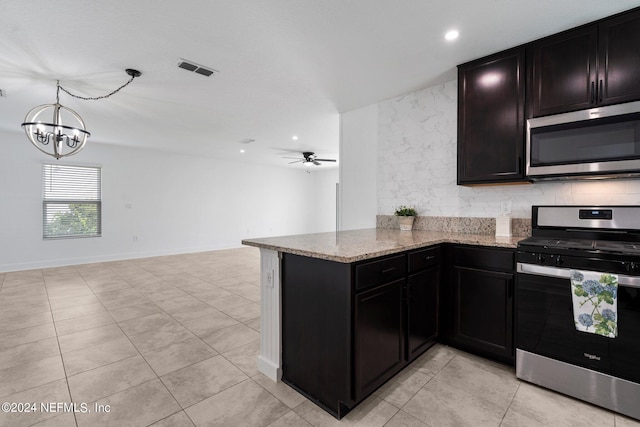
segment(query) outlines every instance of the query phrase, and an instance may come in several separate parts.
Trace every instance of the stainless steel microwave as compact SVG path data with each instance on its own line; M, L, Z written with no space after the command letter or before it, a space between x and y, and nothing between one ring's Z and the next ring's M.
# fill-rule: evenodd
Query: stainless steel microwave
M536 118L527 120L526 145L526 174L531 180L554 179L566 179L602 177L640 177L640 101L608 106Z

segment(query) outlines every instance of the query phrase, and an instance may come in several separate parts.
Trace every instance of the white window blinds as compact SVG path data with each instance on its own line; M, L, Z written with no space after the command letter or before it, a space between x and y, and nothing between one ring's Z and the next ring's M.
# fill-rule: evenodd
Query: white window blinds
M101 236L101 169L97 167L70 166L53 164L43 164L43 235L44 239L57 238L84 237L94 237Z

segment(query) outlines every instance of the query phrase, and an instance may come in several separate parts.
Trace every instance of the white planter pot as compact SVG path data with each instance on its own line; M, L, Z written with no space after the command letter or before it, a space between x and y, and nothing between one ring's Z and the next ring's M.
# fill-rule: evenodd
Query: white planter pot
M411 231L415 217L411 216L399 216L398 218L399 222L400 230L403 231Z

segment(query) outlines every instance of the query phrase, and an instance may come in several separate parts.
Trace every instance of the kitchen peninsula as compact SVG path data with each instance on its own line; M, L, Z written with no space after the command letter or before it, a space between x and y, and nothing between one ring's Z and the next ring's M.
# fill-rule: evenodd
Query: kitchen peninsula
M261 248L261 349L257 369L275 381L283 380L339 419L437 341L439 337L441 264L444 260L443 248L446 244L470 251L489 251L489 259L506 259L511 269L514 250L521 237L497 237L492 234L473 234L436 231L403 231L378 228L358 230L242 240L243 244Z

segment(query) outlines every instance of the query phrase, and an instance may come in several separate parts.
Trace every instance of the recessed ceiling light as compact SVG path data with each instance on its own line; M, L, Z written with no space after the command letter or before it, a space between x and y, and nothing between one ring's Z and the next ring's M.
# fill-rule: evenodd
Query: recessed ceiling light
M452 41L458 38L459 36L459 31L455 30L449 30L445 35L445 39L449 41Z
M242 149L241 148L240 153L245 153L245 151L246 150Z
M292 136L292 140L298 140L298 136L297 135L293 135L295 136Z

